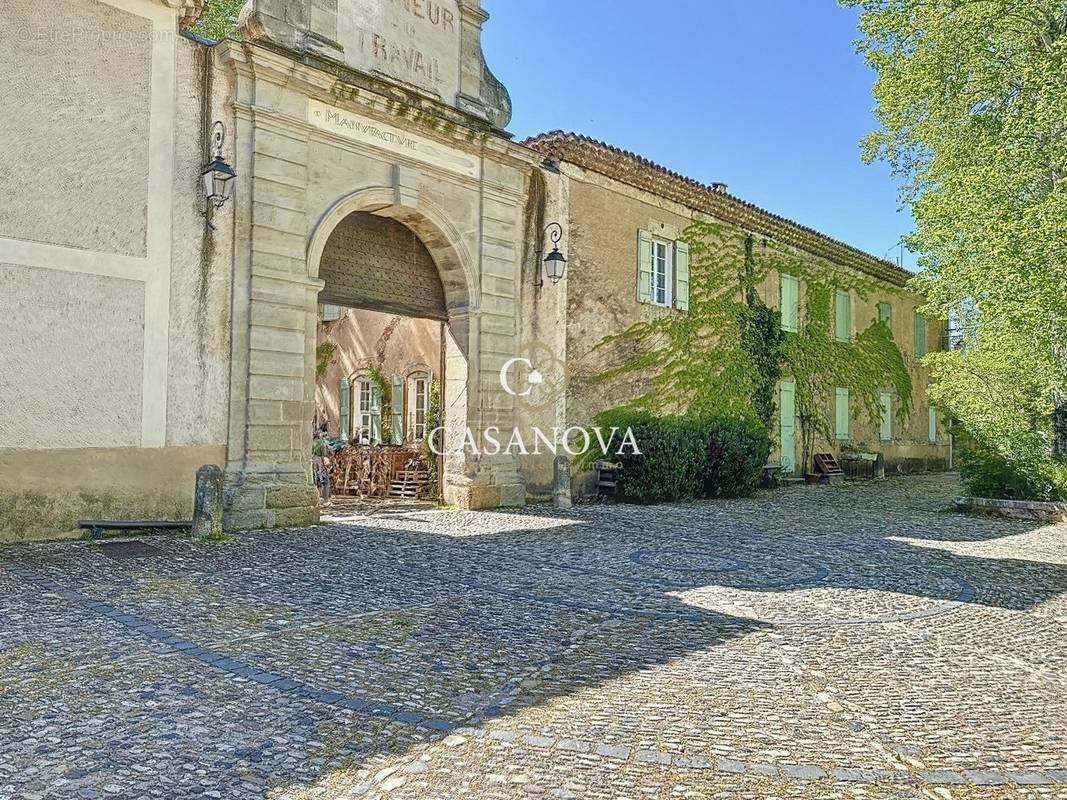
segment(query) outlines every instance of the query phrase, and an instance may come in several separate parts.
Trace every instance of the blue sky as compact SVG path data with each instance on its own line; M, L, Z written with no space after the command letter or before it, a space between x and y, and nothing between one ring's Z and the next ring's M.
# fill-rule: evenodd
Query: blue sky
M910 213L898 211L897 184L884 164L865 165L860 157L859 142L876 125L871 112L874 75L854 51L857 13L828 0L662 0L652 3L629 0L482 0L491 17L484 31L484 49L491 68L510 90L516 111L510 129L519 139L556 128L583 133L633 151L703 182L724 181L735 195L880 256L896 259L898 238L912 230ZM913 269L914 257L905 252L905 265Z

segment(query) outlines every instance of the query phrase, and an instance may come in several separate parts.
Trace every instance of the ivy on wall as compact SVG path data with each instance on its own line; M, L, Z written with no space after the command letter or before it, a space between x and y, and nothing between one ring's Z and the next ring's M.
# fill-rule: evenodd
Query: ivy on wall
M371 364L368 369L368 377L375 387L381 406L381 441L387 443L392 442L392 432L393 422L391 410L393 402L393 387L391 381L387 379L380 364Z
M754 250L754 237L748 234L744 240L744 267L741 277L745 301L742 310L742 347L751 362L754 372L751 399L756 415L769 431L772 426L776 410L775 392L782 373L782 365L784 337L781 325L781 313L768 307L759 296L757 290L757 272Z
M835 289L844 289L861 299L901 294L900 290L767 240L761 242L729 225L701 221L692 224L683 235L690 247L690 307L688 313L670 311L601 340L598 349L614 348L621 362L597 373L591 381L601 383L629 378L642 379L644 389L614 410L647 411L701 417L721 415L758 418L771 431L776 425L777 384L784 376L794 380L804 464L808 463L818 436L832 440L835 388L848 388L851 403L876 425L880 417L880 392L893 392L897 417L903 421L911 414L913 393L911 374L887 324L876 320L849 341L837 341L833 331ZM774 273L796 276L806 288L798 333L782 332L781 313L768 307L759 296L759 287Z
M319 344L316 349L316 376L318 380L324 379L328 373L329 369L333 362L338 348L334 342L327 340Z

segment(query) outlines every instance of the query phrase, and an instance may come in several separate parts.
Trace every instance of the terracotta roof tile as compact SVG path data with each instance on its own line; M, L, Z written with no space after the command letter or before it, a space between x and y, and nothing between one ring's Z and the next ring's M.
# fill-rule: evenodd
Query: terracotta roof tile
M671 170L635 153L618 148L587 136L561 131L552 131L527 139L523 144L550 160L568 162L685 205L721 220L803 250L843 266L847 266L899 286L904 286L913 275L894 263L874 256L859 249L731 195L716 185L707 185Z

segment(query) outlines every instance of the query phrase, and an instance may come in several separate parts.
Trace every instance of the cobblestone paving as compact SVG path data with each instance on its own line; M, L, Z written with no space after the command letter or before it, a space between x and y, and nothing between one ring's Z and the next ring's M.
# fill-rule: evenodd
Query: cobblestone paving
M527 798L867 797L872 798L1067 797L1067 527L959 515L947 510L956 485L948 475L824 489L793 488L753 500L651 508L594 505L560 515L547 510L482 514L411 510L343 521L304 531L249 534L221 546L160 537L142 554L77 543L14 547L0 551L0 798Z

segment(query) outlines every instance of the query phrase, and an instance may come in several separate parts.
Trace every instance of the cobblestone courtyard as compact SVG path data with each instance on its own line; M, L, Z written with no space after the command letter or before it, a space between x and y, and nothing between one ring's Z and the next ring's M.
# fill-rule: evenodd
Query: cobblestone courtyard
M541 509L519 513L397 512L299 531L250 534L219 546L161 537L139 554L77 543L0 550L0 798L329 798L390 798L1033 797L1067 797L1067 527L963 516L947 511L956 484L948 476L828 489L795 488L753 500L651 508L587 506L563 515Z

